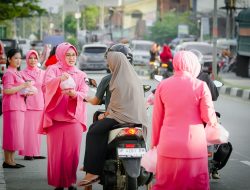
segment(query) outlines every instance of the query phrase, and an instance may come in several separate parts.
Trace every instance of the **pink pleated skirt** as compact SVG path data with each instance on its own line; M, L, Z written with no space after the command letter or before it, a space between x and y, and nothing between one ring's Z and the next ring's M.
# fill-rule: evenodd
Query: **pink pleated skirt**
M55 122L52 127L48 128L47 139L48 161L47 173L48 177L48 184L57 187L68 187L72 184L76 184L77 177L76 175L79 162L80 147L81 145L83 129L80 123Z
M22 150L24 147L24 138L23 134L24 124L24 116L25 112L21 111L5 111L7 112L3 112L3 141L2 146L3 150L14 151Z
M210 188L209 184L208 161L207 157L203 158L189 159L171 158L158 155L157 166L156 177L156 181L153 187L153 190L209 190Z
M38 134L38 130L40 123L40 122L42 115L42 111L36 110L28 110L25 112L24 137L24 149L20 151L19 150L19 155L28 156L40 156L41 138L41 134Z

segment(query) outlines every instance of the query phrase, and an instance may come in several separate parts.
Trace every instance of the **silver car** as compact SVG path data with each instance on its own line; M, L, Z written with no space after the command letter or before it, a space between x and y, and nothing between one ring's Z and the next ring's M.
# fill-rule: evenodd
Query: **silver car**
M108 73L109 71L104 55L108 48L107 45L103 44L95 43L93 44L89 44L83 45L82 50L78 58L78 66L80 70L106 70Z

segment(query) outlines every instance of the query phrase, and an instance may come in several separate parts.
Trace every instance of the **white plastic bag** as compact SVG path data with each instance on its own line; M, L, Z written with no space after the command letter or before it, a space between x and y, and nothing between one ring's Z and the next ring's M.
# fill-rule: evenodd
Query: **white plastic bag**
M214 127L212 126L206 126L205 129L206 137L208 145L217 144L221 144L226 143L228 142L229 134L229 133L222 125L218 124L218 125Z
M30 94L28 95L36 94L38 91L36 87L34 86L30 86L32 87L23 88L20 92L21 95L27 95Z
M75 89L76 85L75 81L74 80L70 75L67 80L66 78L66 80L61 82L60 84L60 88L63 90L70 89Z
M154 148L147 151L143 156L141 160L141 166L145 168L146 171L151 172L155 174L156 173L157 157L157 149L155 146Z

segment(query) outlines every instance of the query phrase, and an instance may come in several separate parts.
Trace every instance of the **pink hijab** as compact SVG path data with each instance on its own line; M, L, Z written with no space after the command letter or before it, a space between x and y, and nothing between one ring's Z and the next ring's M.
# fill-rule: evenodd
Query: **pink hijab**
M180 51L176 53L173 59L173 65L175 73L184 72L190 73L192 77L193 76L195 78L199 75L201 68L201 66L197 57L195 54L189 51Z
M33 53L37 58L38 60L39 58L38 53L34 50L29 50L26 54L26 65L28 70L37 70L38 69L37 65L33 67L29 65L29 58Z
M55 54L58 61L58 64L61 66L62 70L67 71L75 71L75 66L71 66L66 63L65 55L69 48L72 48L75 52L77 56L77 53L78 55L77 50L72 44L66 42L62 42L64 43L59 44L56 49L56 53Z

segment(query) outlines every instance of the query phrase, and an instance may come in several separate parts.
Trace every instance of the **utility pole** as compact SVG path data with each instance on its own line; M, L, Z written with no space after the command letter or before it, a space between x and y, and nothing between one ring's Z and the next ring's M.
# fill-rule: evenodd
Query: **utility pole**
M217 15L217 0L214 0L214 4L213 21L213 31L212 29L213 33L213 55L212 72L212 79L217 79L217 42L218 32Z

